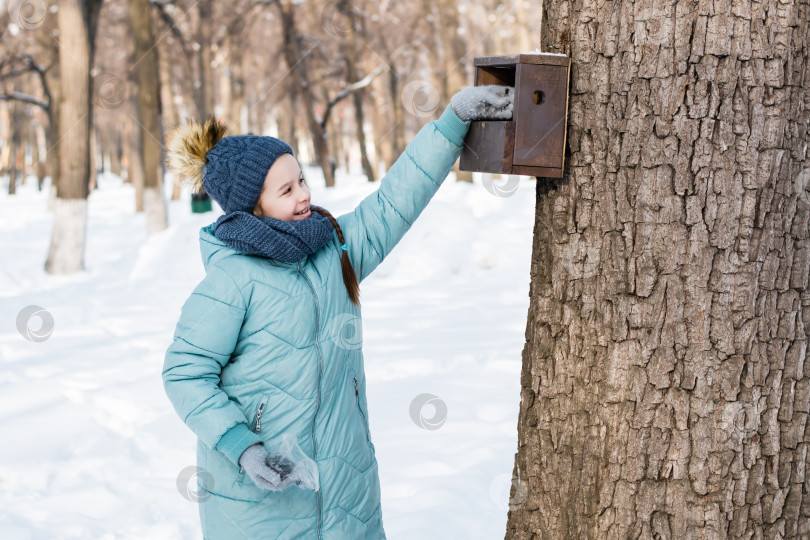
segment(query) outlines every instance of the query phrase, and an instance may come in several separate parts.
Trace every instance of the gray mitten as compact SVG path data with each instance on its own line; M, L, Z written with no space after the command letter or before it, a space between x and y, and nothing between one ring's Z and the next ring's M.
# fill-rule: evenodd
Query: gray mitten
M258 487L275 491L282 491L291 485L295 485L306 490L319 491L319 477L317 464L302 451L294 435L290 433L284 433L279 449L268 454L262 443L257 443L247 448L240 457L239 464Z
M514 101L514 88L509 86L490 85L488 86L475 86L464 88L451 97L451 105L457 116L463 121L480 120L511 120Z
M279 473L267 465L266 460L268 454L261 443L256 443L247 448L242 454L239 459L239 465L244 468L245 472L258 487L279 492L288 486L283 486Z

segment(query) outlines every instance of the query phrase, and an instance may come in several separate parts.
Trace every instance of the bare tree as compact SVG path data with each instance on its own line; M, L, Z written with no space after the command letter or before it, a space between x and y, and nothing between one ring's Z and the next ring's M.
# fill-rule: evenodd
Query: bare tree
M37 126L32 125L31 121L24 121L23 106L29 107L34 106L43 110L49 119L48 126L54 123L52 118L54 109L48 81L46 75L48 68L41 65L28 53L11 54L0 61L0 81L13 81L15 86L12 91L5 93L0 93L0 102L9 102L11 111L9 156L17 156L18 152L25 150L21 148L22 130L26 127L30 128L32 133L36 132ZM26 76L35 74L40 87L36 90L42 97L21 90ZM17 170L16 157L11 166L7 167L10 177L8 193L14 195L16 187L16 176ZM46 134L46 142L53 146L56 141L55 132L49 130ZM39 166L40 158L36 144L32 151L36 153L37 173L41 180L42 170ZM58 168L54 167L52 171L52 179L55 183L58 178Z
M810 538L810 476L806 467L810 446L810 368L806 353L810 314L809 167L810 117L804 104L810 103L810 26L807 3L793 0L704 4L699 2L598 3L565 0L543 3L542 50L571 56L568 172L562 181L538 180L529 308L522 370L518 441L506 538Z

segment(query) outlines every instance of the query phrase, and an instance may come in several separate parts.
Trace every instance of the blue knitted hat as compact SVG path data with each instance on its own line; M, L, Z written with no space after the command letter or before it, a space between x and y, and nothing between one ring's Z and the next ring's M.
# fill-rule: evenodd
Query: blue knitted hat
M252 213L261 192L267 173L278 157L285 153L293 154L292 148L285 142L277 138L266 136L243 135L226 137L218 141L212 149L206 154L207 162L203 170L203 188L222 208L227 215L239 210Z
M249 135L226 136L227 126L210 117L204 124L191 120L171 133L167 141L167 152L170 165L197 193L204 189L227 214L238 211L252 213L260 194L268 171L279 156L288 153L294 156L292 148L285 142L274 137Z

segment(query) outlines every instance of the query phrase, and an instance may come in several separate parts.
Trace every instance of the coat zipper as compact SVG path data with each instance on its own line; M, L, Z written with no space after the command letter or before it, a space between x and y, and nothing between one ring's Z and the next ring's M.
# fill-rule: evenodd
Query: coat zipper
M259 433L261 428L260 421L262 413L264 406L264 402L262 402L259 406L256 416L255 429L253 430L257 433Z
M316 317L315 336L315 342L318 353L319 366L318 377L318 405L313 420L312 429L311 433L313 446L313 459L317 456L314 430L315 428L315 418L320 408L321 394L320 390L321 368L321 352L318 341L319 314L317 298L315 290L310 281L300 268L300 262L297 262L297 268L298 272L305 280L309 286L315 302ZM321 500L321 490L319 489L317 493L318 497L318 538L321 538L322 501Z
M260 420L265 403L261 402L258 408L256 415L256 419L254 427L254 432L259 433L261 428L260 424ZM241 465L239 470L240 474L244 472L243 466L242 468Z
M355 390L356 400L358 409L360 413L363 418L366 429L366 436L368 441L370 442L369 432L369 428L367 419L361 408L359 400L359 396L358 381L356 376L354 376Z

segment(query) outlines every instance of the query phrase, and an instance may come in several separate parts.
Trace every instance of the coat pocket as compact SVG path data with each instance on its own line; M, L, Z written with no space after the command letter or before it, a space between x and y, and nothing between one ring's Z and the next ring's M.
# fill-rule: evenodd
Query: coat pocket
M354 388L357 408L362 419L368 444L374 449L374 446L370 439L370 430L366 414L363 411L359 395L359 385L358 380L356 375L354 375Z

